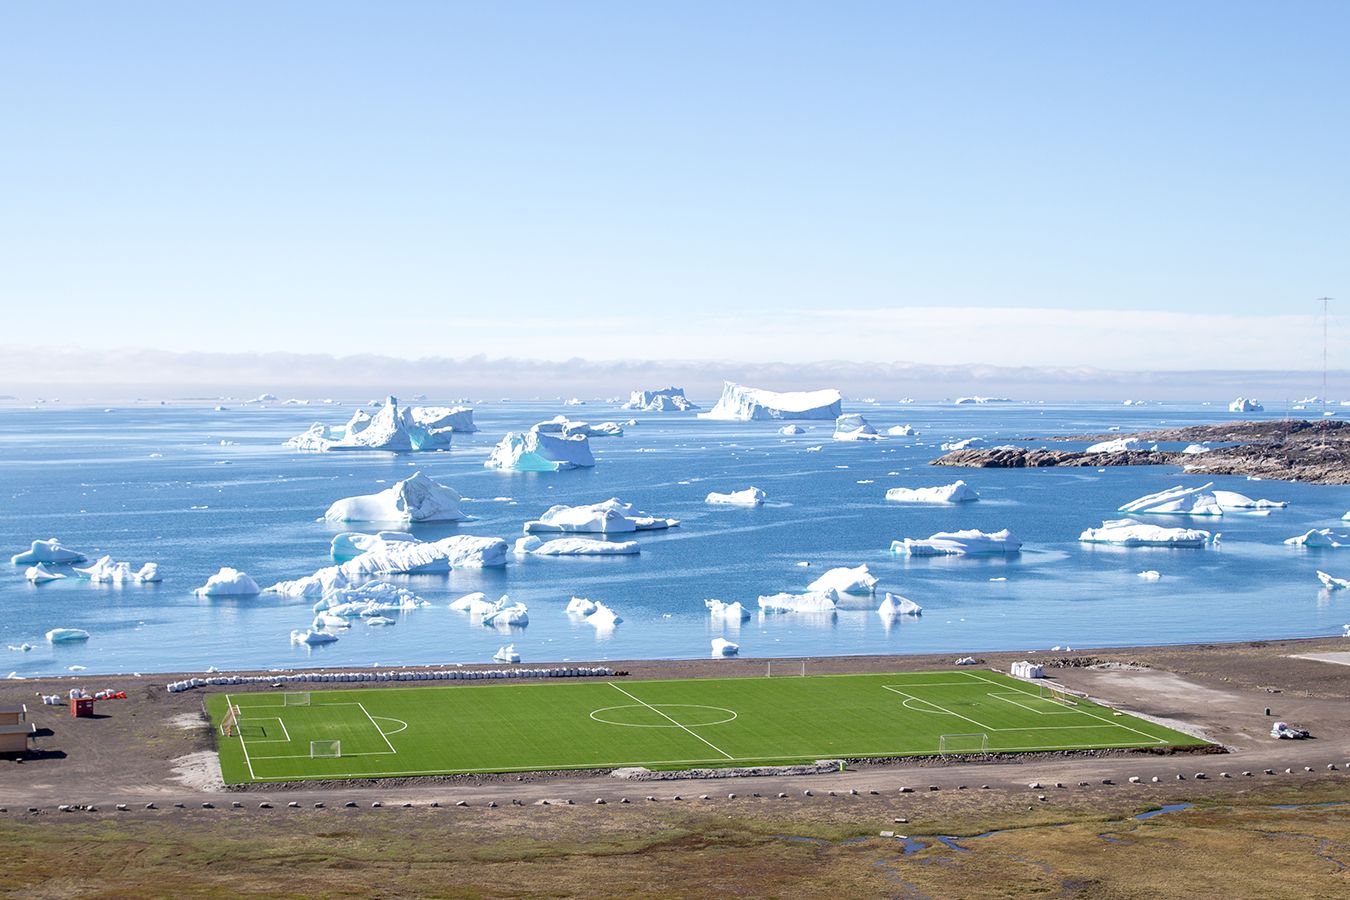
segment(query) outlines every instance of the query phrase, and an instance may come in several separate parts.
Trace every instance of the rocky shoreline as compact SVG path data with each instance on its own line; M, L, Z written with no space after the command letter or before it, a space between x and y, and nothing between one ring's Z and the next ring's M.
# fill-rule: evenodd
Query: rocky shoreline
M1279 420L1260 422L1239 422L1132 433L1126 436L1141 440L1226 443L1202 454L1157 450L1131 450L1102 453L1013 446L952 451L932 461L930 465L978 468L1103 467L1150 465L1178 465L1195 474L1254 476L1262 479L1338 485L1350 484L1350 425L1342 421ZM1127 435L1115 434L1027 439L1043 441L1102 441L1116 439Z

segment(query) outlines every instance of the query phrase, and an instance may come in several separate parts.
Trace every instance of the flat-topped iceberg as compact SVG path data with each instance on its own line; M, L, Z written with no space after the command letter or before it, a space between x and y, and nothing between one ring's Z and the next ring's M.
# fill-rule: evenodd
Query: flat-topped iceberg
M762 613L778 614L783 613L802 613L831 614L836 611L840 600L839 594L834 589L800 594L782 593L758 597L758 604Z
M1000 397L971 396L967 397L959 397L954 401L955 405L981 405L990 404L1009 403L1013 402L1010 398Z
M700 418L730 421L744 421L774 419L832 420L840 416L842 399L838 390L830 389L805 392L777 392L747 387L726 381L720 400L711 411L699 414Z
M1104 521L1100 528L1090 528L1081 533L1079 542L1109 544L1128 547L1204 547L1212 541L1211 533L1203 530L1177 527L1167 527L1142 523L1130 518Z
M55 564L71 564L85 562L87 558L84 554L64 547L57 538L33 541L29 550L10 557L12 565Z
M45 636L47 641L54 644L59 643L87 641L90 637L90 633L82 629L74 628L55 628L46 632Z
M1238 397L1229 404L1229 410L1233 412L1250 412L1263 411L1264 407L1258 400L1251 398Z
M50 571L42 563L38 563L28 568L25 572L25 578L34 584L40 584L62 579L66 578L66 575Z
M1288 503L1284 501L1274 501L1266 499L1254 499L1237 492L1218 490L1213 491L1214 499L1222 510L1263 510L1288 507Z
M746 620L750 618L750 612L739 602L726 603L717 599L705 599L705 606L709 611L710 616L714 620L736 623Z
M1302 535L1290 538L1283 541L1287 545L1318 549L1332 549L1350 546L1350 533L1340 532L1328 528L1311 530Z
M255 596L262 592L255 581L244 572L230 567L222 567L217 573L209 577L205 584L193 592L202 597Z
M881 436L871 424L860 414L847 414L836 417L833 440L844 441L882 440Z
M623 409L639 410L657 412L682 411L696 410L700 408L687 399L683 388L669 387L652 391L633 391L628 402L622 405Z
M813 592L834 591L841 594L872 594L879 580L871 574L867 565L863 564L856 567L839 567L828 570L808 586L808 591Z
M344 426L332 426L316 423L305 432L288 440L284 445L294 449L310 451L358 451L363 450L400 452L446 450L450 448L452 434L456 432L471 433L477 430L473 422L473 410L466 407L400 407L396 398L390 396L374 416L358 409Z
M378 493L347 498L335 502L325 511L324 521L335 523L350 522L400 522L404 524L461 521L469 517L458 508L462 498L454 489L435 481L419 472L415 472L409 477Z
M1213 493L1209 492L1212 483L1189 489L1181 485L1145 496L1118 507L1119 512L1134 514L1154 514L1204 516L1215 516L1222 515L1222 510Z
M910 599L887 592L877 610L878 615L885 619L903 616L919 616L922 612L922 607Z
M525 522L524 529L525 533L544 532L602 533L608 534L665 529L679 525L678 520L653 516L635 509L631 503L626 503L615 497L595 504L576 506L556 505L550 508L537 520Z
M940 449L947 452L969 449L981 448L987 446L987 441L980 437L973 437L951 442L945 442L940 445Z
M949 485L920 488L910 488L900 487L887 489L885 499L892 502L914 503L952 504L977 501L979 497L978 493L961 479Z
M1084 452L1090 454L1096 454L1149 451L1158 449L1156 444L1147 444L1137 438L1125 437L1093 444L1086 448Z
M753 486L740 491L727 493L711 492L705 497L705 503L717 505L730 505L752 507L762 505L766 498L765 491Z
M458 535L431 542L395 540L361 554L341 564L322 568L312 575L293 580L279 582L267 588L268 592L296 598L316 599L336 589L357 586L383 576L397 574L431 574L448 572L453 568L478 568L506 566L509 549L507 542L500 538Z
M486 467L518 471L551 472L575 468L591 468L596 464L586 435L568 436L530 430L526 432L508 432L501 440L484 463Z
M711 640L711 655L714 657L727 657L736 656L739 651L739 645L724 638L718 637Z
M1335 577L1319 569L1316 574L1323 587L1330 590L1350 589L1350 579L1344 579Z
M92 583L115 584L156 583L162 580L156 563L148 562L135 571L128 562L114 562L110 556L105 555L88 568L76 568L75 571L88 577Z
M291 644L300 644L314 646L333 643L339 640L338 636L322 629L312 628L304 631L293 630L290 635Z
M1007 529L989 533L973 529L948 532L939 532L926 539L907 539L892 542L891 553L912 556L976 555L1005 555L1019 553L1023 543Z
M565 416L559 415L554 418L534 425L531 430L536 432L560 435L568 437L576 436L597 437L618 437L624 434L622 426L615 422L604 422L593 425L583 421L570 420Z
M908 424L894 425L887 429L887 434L893 436L916 436L920 433Z
M518 555L531 554L541 556L602 556L635 555L640 554L640 547L637 541L611 541L574 537L557 538L546 541L535 535L527 535L516 540L513 551Z

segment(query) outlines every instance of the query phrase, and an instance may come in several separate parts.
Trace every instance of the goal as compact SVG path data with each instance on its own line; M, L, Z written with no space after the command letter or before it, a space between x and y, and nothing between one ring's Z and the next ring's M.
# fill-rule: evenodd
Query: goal
M310 742L310 757L315 759L326 758L339 758L341 754L340 740L320 740Z
M222 720L220 727L222 736L230 737L239 735L239 719L240 711L238 705L230 705L225 716Z
M954 733L941 735L939 741L939 753L963 753L988 751L988 735L984 732L978 733Z
M1042 682L1039 686L1039 696L1044 699L1067 706L1079 706L1078 699L1067 689L1058 685Z
M283 706L310 706L310 692L288 692L283 695Z

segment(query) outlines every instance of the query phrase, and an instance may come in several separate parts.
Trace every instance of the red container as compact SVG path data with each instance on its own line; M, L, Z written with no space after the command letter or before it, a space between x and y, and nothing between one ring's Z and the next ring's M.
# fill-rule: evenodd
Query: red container
M70 703L70 711L72 717L94 717L94 702L93 698L71 698Z

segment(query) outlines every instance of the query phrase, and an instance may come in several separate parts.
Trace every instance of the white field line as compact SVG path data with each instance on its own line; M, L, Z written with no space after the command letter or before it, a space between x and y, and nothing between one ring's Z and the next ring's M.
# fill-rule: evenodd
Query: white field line
M251 761L249 757L248 750L242 734L242 729L239 729L240 733L239 738L243 754L252 779L257 780L256 774L254 772ZM227 708L233 704L229 694L226 695Z
M255 738L253 743L282 742L290 742L290 738L283 720L278 716L256 716L252 717L239 717L235 720L239 723L248 722L275 721L280 725L285 738Z
M655 712L716 751L728 760L736 759L731 755L727 753L717 746L655 707L645 702L610 681L608 684L631 699Z
M1118 728L1130 731L1147 739L1154 744L1166 745L1169 741L1146 733L1130 726L1115 722L1087 710L1076 710L1083 714ZM970 674L982 681L1002 687L1012 687L1009 685L1003 685L978 675ZM1030 694L1029 690L1019 692Z
M953 712L931 701L919 697L915 697L897 688L887 685L881 685L884 689L888 690L910 699L919 701L934 707L941 713L960 718L975 725L986 732L990 732L999 730L990 727L978 721L959 713ZM912 709L914 707L906 707Z
M317 758L309 755L298 754L300 755L283 755L261 756L255 757L259 762L266 760L299 759L311 760ZM396 752L382 751L371 751L373 752L353 753L343 753L341 758L348 758L372 756L393 755L397 755Z
M357 702L355 705L359 706L377 732L379 733L392 754L397 754L397 751L389 740L387 735L379 727L372 716L371 716L362 703Z
M1036 709L1011 698L1010 696L1023 695L1032 696L1019 691L1011 691L1003 693L988 692L988 696L1014 705L1038 715L1049 716L1070 715L1080 711L1067 708L1055 711L1045 711Z

